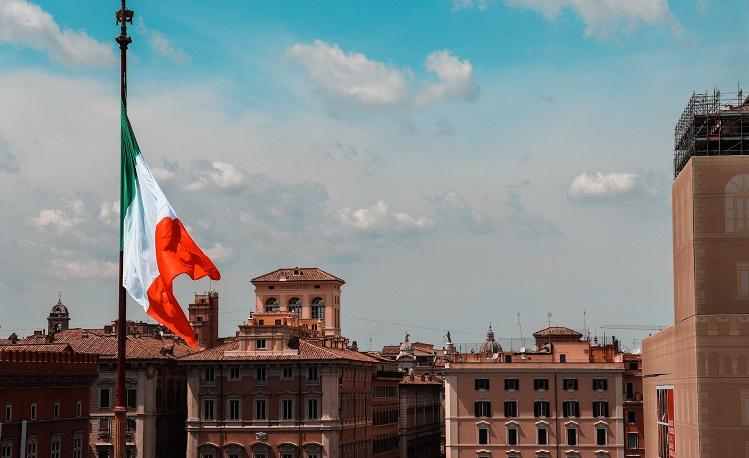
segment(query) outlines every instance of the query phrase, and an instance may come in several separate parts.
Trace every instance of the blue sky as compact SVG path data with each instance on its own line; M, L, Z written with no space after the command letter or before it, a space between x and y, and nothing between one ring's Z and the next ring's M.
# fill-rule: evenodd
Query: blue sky
M317 265L349 281L343 295L344 334L366 345L398 342L407 330L417 339L439 343L448 328L459 342L480 341L490 321L500 336L518 336L517 312L526 331L543 327L550 311L553 322L581 329L584 310L592 327L609 323L669 323L672 316L670 195L673 125L692 91L734 90L748 75L749 5L739 1L462 0L433 2L131 2L136 14L129 57L130 115L142 148L180 216L221 268L222 334L231 334L250 307L249 278L280 266ZM118 131L115 2L0 0L0 202L6 217L0 223L2 313L0 335L38 329L60 290L76 325L97 326L113 318L115 307L116 222ZM180 280L178 288L182 302L210 285ZM131 303L130 317L146 320L145 314Z

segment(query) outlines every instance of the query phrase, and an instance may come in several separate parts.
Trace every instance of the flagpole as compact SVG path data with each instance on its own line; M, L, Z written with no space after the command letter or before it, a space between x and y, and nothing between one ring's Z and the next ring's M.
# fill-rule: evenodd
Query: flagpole
M114 458L126 458L126 416L125 395L126 335L127 331L126 320L126 291L123 285L123 253L122 240L120 240L119 257L118 295L119 297L117 331L117 367L116 392L114 412L113 437ZM121 57L120 91L122 110L126 110L127 104L127 65L126 57L128 45L132 40L127 34L127 23L132 23L134 12L126 9L126 0L121 0L121 7L116 14L116 20L120 27L120 34L115 40L119 44ZM122 234L122 214L120 220L120 234ZM120 188L120 200L122 200L122 188Z

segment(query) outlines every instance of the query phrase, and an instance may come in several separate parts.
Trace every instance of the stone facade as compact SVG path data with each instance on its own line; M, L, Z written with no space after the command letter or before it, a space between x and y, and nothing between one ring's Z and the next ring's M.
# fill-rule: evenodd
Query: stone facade
M648 457L703 457L746 456L749 452L749 370L746 365L749 347L749 156L694 156L681 171L673 184L674 308L675 324L643 341L644 375L645 426L648 432L646 447Z

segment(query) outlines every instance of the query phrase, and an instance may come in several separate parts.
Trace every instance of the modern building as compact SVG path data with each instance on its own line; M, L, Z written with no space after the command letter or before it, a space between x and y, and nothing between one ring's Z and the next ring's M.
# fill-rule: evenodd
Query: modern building
M90 390L98 374L99 365L97 355L74 352L70 345L62 343L49 343L27 344L14 339L0 342L0 407L2 411L0 418L0 457L5 458L69 457L88 458Z
M627 403L628 389L636 400L638 373L633 363L639 363L639 357L621 352L617 339L608 344L599 345L583 337L581 333L565 327L550 327L535 333L536 349L518 352L504 351L494 337L493 330L489 329L486 340L478 352L450 354L445 369L446 457L451 458L518 458L522 457L549 458L590 458L642 456L639 445L643 432L637 429L637 418L630 417L630 411L638 408ZM637 447L629 449L624 431L637 435Z
M673 223L674 324L643 342L644 412L647 456L655 458L734 457L749 455L749 369L747 362L749 350L749 210L749 100L742 93L726 95L716 91L712 94L693 94L675 129L674 182L672 189Z

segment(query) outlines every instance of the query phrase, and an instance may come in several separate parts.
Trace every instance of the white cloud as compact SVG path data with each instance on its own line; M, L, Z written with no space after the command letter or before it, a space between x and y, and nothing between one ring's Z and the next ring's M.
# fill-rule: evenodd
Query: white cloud
M54 228L59 231L66 231L79 225L85 212L85 206L82 200L76 199L67 203L67 209L42 209L35 218L31 219L31 224L39 230L49 227Z
M174 176L174 172L170 170L162 168L156 167L152 167L151 170L154 176L159 183L164 183L170 181Z
M209 186L212 186L221 189L231 189L236 188L244 184L246 177L243 171L230 163L221 161L214 161L209 164L209 169L202 171L196 180L186 185L185 189L191 191L195 191L204 189Z
M452 98L471 101L476 99L479 94L478 86L473 78L473 65L467 60L461 60L446 50L432 52L426 59L425 68L437 75L439 82L428 85L421 93L416 96L417 102L422 105L428 105L443 99Z
M583 204L602 204L632 207L636 209L644 216L658 216L667 214L670 210L670 179L664 171L640 169L633 173L624 172L600 173L590 174L584 172L573 178L569 190L569 195L573 202Z
M614 172L606 174L601 173L589 174L584 172L574 178L569 189L569 195L574 199L598 199L622 196L632 191L635 187L637 175L633 173L622 173Z
M204 250L205 254L215 263L229 261L233 256L233 250L230 248L225 246L221 243L216 243L210 248Z
M638 25L643 24L651 26L659 24L668 24L676 35L681 34L681 26L670 9L668 0L503 0L506 5L512 7L532 10L542 14L548 21L554 21L565 10L570 10L579 16L585 25L585 35L606 38L619 33L631 33ZM453 0L453 10L461 10L475 8L482 11L487 9L493 1L487 0Z
M553 20L565 9L570 9L580 16L585 25L585 33L589 36L606 37L619 32L629 33L639 24L653 25L664 23L669 23L676 33L680 33L680 26L673 16L667 0L505 0L506 4L513 7L530 9L542 13L548 20Z
M148 44L152 51L157 55L168 59L175 63L182 65L189 63L191 59L190 56L180 49L176 48L166 36L158 32L150 31L148 34Z
M119 201L111 201L109 202L102 202L100 206L99 219L101 221L108 225L112 225L119 222L120 209L120 205Z
M98 42L84 32L61 29L52 16L37 5L24 0L1 0L0 5L0 43L5 43L27 47L46 53L51 60L68 66L91 66L98 67L114 65L116 61L112 52L113 45Z
M387 204L382 200L369 207L352 210L348 208L337 210L336 217L342 229L350 233L361 233L381 235L404 235L425 233L431 231L436 224L431 218L414 216L408 213L390 211Z
M479 95L478 86L473 79L473 68L469 60L462 60L445 50L437 51L426 57L425 68L437 76L438 82L425 84L422 90L410 88L411 70L399 68L371 59L359 52L346 53L336 44L330 44L316 39L312 44L295 44L286 50L287 57L299 61L304 67L310 79L323 96L338 102L352 102L364 107L423 106L449 99L473 100Z
M52 259L50 263L51 274L56 277L64 279L104 279L117 277L118 267L116 263L109 261L101 261L93 259L85 260Z
M286 50L286 55L302 63L313 82L328 96L350 98L365 106L388 106L400 103L407 94L407 80L405 72L381 62L369 59L364 54L356 52L346 53L336 44L330 44L316 39L312 44L295 44Z

